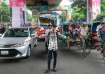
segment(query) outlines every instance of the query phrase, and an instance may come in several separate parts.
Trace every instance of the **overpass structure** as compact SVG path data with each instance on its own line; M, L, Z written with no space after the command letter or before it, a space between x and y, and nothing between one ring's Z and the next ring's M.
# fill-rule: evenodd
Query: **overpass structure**
M46 12L50 9L55 7L59 4L61 0L17 0L13 1L15 0L10 0L11 2L10 1L10 5L12 8L12 26L15 27L20 27L27 22L27 20L26 16L27 18L25 10L27 7L31 9L32 10L32 14L37 14L44 11L45 12Z
M67 17L67 10L69 7L66 7L68 6L63 4L67 4L70 5L70 0L17 0L15 1L20 1L20 3L21 7L18 6L12 7L12 26L15 27L19 27L23 25L21 24L25 24L27 20L26 16L27 18L25 11L26 8L29 8L32 12L33 15L37 14L36 15L40 13L44 13L42 12L46 13L50 13L51 10L51 12L54 11L58 11L56 12L61 13L61 11L65 11L66 13L65 13ZM62 9L61 7L58 6L63 6L64 8L64 5L66 9ZM10 0L12 1L14 0ZM22 5L23 3L23 7Z

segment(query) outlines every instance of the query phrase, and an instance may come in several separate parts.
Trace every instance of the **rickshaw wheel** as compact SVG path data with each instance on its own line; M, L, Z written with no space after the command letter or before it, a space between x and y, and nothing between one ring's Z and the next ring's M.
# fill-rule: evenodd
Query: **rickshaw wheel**
M91 53L91 52L88 48L88 53L87 51L87 45L85 44L87 44L85 39L83 39L85 38L81 39L81 43L82 55L83 56L85 57Z
M85 41L84 39L81 39L81 44L80 42L82 51L82 56L85 56L86 54L86 48L85 50L86 46Z
M104 45L101 51L101 53L103 57L104 63L105 61L105 45Z
M105 48L103 51L103 56L105 59Z

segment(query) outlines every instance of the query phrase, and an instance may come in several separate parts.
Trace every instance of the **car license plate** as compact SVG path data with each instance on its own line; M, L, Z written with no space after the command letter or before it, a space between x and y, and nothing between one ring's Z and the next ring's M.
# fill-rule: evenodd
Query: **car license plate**
M10 53L7 51L1 51L1 55L8 55Z

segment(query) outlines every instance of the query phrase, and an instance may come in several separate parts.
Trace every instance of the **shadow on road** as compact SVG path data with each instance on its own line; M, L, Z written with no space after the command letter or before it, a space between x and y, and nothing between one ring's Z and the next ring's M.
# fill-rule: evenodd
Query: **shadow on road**
M3 64L5 64L16 63L20 62L20 59L8 59L4 60L0 59L0 63Z
M32 57L30 57L34 59L37 60L35 59L40 60L45 60L47 56L47 52L44 50L40 50L38 51L33 51L32 53Z
M76 50L74 49L62 48L58 49L60 50L61 54L67 56L65 55L70 56L71 56L75 58L82 59L86 58L86 57L90 54L86 53L86 56L84 56L81 50L77 49Z

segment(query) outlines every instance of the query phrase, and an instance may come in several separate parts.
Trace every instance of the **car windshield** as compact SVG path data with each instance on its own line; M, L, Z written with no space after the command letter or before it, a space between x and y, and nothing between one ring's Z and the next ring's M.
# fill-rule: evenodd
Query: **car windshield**
M41 26L45 29L48 29L48 25L39 25Z
M21 29L17 28L19 29L8 29L5 34L4 37L28 37L28 29Z

